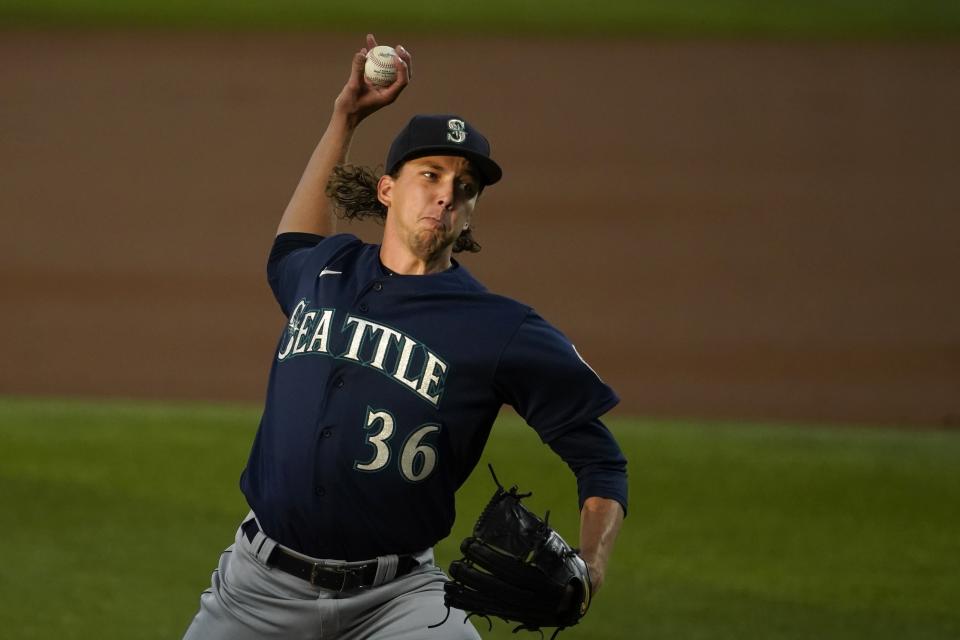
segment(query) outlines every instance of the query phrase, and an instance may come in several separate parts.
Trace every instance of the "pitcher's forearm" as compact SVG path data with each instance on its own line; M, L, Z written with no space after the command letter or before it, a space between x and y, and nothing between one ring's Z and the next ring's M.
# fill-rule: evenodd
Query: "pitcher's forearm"
M606 569L613 546L619 532L624 516L622 507L617 501L598 497L590 497L585 500L581 512L580 543L580 552L589 569L595 593L604 582Z
M326 236L332 235L336 229L336 222L331 203L325 193L326 186L332 171L336 165L345 162L356 125L353 119L335 109L325 132L313 153L291 199L286 208L278 226L277 234L288 232L303 232Z

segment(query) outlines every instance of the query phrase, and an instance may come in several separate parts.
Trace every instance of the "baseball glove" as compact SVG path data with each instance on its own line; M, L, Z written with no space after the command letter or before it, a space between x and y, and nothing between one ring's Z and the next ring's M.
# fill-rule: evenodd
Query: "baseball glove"
M520 494L515 485L506 491L489 468L498 488L475 524L472 535L463 541L460 548L464 557L451 563L449 573L452 579L445 584L445 603L448 608L463 609L470 616L485 617L492 628L491 616L521 623L513 630L541 631L541 627L557 627L552 639L563 629L576 624L586 614L591 598L591 584L585 562L548 524L549 511L543 521L520 502L532 493Z

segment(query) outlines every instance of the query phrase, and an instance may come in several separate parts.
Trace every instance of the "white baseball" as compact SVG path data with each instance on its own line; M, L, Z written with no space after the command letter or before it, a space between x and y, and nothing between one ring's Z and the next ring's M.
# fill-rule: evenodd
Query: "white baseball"
M364 71L365 77L371 84L382 86L390 85L395 81L397 73L396 64L397 60L396 56L396 52L392 47L380 45L375 47L368 52Z

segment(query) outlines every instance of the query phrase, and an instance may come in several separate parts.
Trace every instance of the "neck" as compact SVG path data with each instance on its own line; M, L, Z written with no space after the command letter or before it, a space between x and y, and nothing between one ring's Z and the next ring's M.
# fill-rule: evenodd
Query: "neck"
M385 241L381 246L379 255L383 265L392 272L399 275L425 275L442 272L452 267L451 257L453 248L448 247L436 255L428 256L418 256L407 250L394 248Z

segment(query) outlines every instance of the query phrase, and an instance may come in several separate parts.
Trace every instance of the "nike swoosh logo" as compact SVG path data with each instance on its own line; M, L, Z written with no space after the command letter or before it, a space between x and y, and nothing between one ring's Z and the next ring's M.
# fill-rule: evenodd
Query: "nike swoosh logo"
M327 269L325 268L319 273L318 278L327 275L339 275L343 272Z

